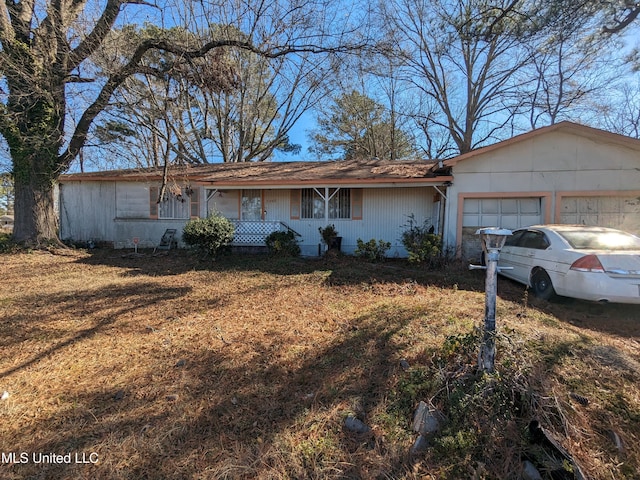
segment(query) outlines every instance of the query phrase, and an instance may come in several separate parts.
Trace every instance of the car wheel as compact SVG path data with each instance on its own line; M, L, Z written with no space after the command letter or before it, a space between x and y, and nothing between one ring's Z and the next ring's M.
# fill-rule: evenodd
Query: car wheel
M541 269L537 269L533 274L531 278L531 285L535 296L545 300L549 300L555 296L555 292L550 278L546 271Z

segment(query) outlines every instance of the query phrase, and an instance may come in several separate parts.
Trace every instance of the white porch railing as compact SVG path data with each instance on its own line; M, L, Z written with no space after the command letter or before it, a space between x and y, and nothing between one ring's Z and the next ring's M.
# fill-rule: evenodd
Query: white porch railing
M235 232L232 246L264 246L267 236L274 232L291 230L287 225L282 222L276 221L233 221ZM293 231L296 236L300 236L297 232Z

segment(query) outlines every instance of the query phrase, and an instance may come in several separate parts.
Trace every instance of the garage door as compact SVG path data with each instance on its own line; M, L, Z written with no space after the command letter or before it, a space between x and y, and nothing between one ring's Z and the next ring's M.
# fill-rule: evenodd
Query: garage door
M616 197L606 196L586 196L582 197L563 197L561 201L561 208L560 223L594 225L621 229L635 233L640 233L640 197L634 196L620 196Z
M466 258L473 259L477 257L481 251L479 236L474 233L478 228L495 226L509 229L513 229L542 223L542 199L538 197L524 197L520 198L464 198L462 225L462 255Z

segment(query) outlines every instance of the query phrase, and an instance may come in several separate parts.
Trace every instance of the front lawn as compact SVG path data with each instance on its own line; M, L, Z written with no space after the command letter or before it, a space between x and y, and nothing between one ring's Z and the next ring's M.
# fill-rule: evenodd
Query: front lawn
M102 250L0 254L3 286L0 295L0 478L185 479L317 479L520 478L524 459L533 461L544 478L554 469L572 470L569 462L550 460L548 450L532 441L528 426L536 418L590 479L636 479L640 468L640 315L637 306L598 305L571 300L549 303L530 298L523 287L502 278L499 283L497 368L494 375L480 375L475 368L478 333L484 314L483 273L456 264L432 273L397 260L376 264L345 257L315 260L270 258L265 256L227 256L211 262L183 250L158 255ZM445 416L439 430L429 438L426 451L408 454L417 434L412 431L412 414L420 399L430 404ZM346 417L356 417L371 429L360 434L345 428Z

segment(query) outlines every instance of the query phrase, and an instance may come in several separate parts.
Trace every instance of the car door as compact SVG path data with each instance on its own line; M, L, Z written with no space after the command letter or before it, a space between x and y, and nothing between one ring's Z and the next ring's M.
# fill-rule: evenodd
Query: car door
M520 282L528 285L531 271L534 265L539 265L543 261L545 256L543 253L551 244L544 233L540 231L531 229L517 231L518 235L514 235L508 247L505 242L505 260L500 262L500 266L508 266L513 268L509 271L503 271L503 275L508 276Z
M515 259L514 261L517 279L529 285L530 275L533 267L537 266L549 270L552 265L549 265L548 255L544 252L549 248L550 244L549 240L543 232L536 230L527 230L519 239L516 248Z
M508 267L509 269L500 270L501 275L520 281L520 279L515 277L514 270L515 272L515 267L514 262L517 261L517 246L520 239L527 230L515 230L512 235L508 237L500 253L499 262L499 267Z

